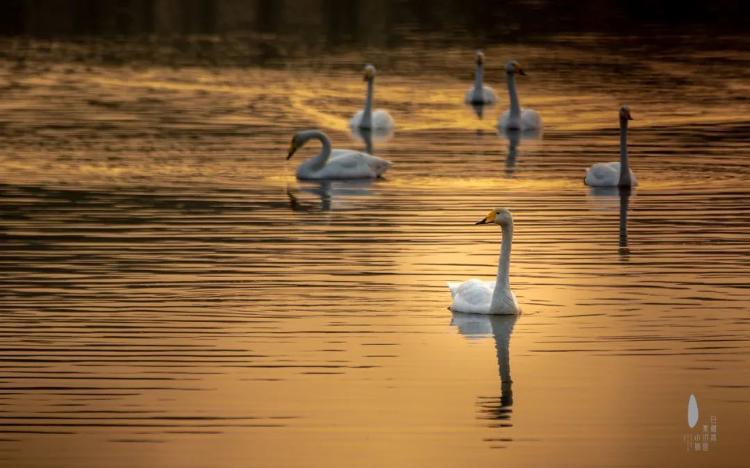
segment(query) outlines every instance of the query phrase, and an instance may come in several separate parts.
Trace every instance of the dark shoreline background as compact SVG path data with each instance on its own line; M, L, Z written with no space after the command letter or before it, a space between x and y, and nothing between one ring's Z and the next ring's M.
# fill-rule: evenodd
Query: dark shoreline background
M438 32L443 36L450 31L460 36L499 40L520 39L524 36L569 33L661 34L666 28L678 33L702 36L747 32L747 19L750 15L750 4L737 0L720 0L709 2L687 2L675 0L582 0L575 1L531 0L513 0L500 3L477 0L453 0L437 2L421 0L352 1L330 0L250 0L8 0L0 3L0 35L42 37L121 36L260 33L300 35L310 41L362 44L375 40L394 46L404 29L423 33Z

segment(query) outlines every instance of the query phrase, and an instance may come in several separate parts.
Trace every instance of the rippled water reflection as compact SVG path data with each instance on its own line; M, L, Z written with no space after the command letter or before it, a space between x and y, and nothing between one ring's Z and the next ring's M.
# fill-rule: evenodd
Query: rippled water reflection
M315 150L306 148L289 163L283 161L293 131L307 127L323 127L338 147L364 148L367 142L347 131L346 122L364 100L360 54L333 55L324 63L292 62L285 68L98 66L73 61L3 62L0 70L1 290L4 318L0 331L0 458L4 466L352 466L495 466L499 463L536 466L738 465L746 456L744 423L749 413L750 264L749 151L747 84L750 57L738 44L734 62L714 61L714 52L688 46L658 53L627 42L619 52L603 51L603 38L563 37L544 47L488 47L487 79L501 95L500 106L484 109L482 120L461 100L470 83L473 50L399 50L379 53L376 104L389 109L397 124L395 134L372 140L374 152L395 162L384 181L305 183L293 179L294 165ZM519 319L452 317L446 281L494 275L500 231L472 224L493 205L512 208L517 224L510 281L525 312ZM631 159L641 185L631 193L591 191L581 183L587 165L617 158L617 106L624 101L632 108ZM508 56L521 59L530 76L519 83L522 103L540 111L546 124L543 135L503 135L494 131L495 118L507 103L499 69ZM717 416L720 435L707 454L685 451L686 409L690 393L697 395L702 417Z

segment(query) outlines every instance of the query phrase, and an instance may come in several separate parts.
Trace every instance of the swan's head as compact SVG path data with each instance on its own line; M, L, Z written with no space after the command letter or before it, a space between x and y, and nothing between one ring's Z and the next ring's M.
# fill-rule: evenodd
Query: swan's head
M483 64L484 60L484 55L482 51L481 50L477 50L476 53L476 64L480 65Z
M304 136L305 131L301 131L296 133L292 138L288 152L287 160L291 159L295 152L304 145L307 140Z
M522 76L526 76L526 73L518 62L514 60L508 62L505 66L506 73L510 75L514 74L518 74Z
M512 226L513 222L511 213L508 209L504 208L495 208L488 213L484 218L474 224L495 224L499 225L503 227Z
M621 120L633 120L633 119L630 113L630 107L626 105L622 105L619 110L620 121Z
M374 66L370 64L366 64L364 68L364 75L363 77L364 81L368 81L373 80L376 74L376 70Z

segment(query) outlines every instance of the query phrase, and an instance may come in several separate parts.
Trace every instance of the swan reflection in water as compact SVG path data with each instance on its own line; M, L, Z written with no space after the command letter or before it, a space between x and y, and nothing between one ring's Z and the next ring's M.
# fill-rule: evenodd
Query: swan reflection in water
M368 129L355 127L351 129L351 135L356 140L364 142L365 146L365 152L374 155L374 147L373 143L379 143L386 142L393 138L394 134L393 128L382 128Z
M621 259L626 260L628 259L630 252L628 245L628 214L630 199L632 192L631 187L626 186L624 187L591 187L590 194L596 198L604 200L619 197L619 236L618 249Z
M508 142L508 152L506 160L506 177L510 178L513 177L515 170L515 166L518 153L518 147L522 140L541 140L542 136L542 129L536 129L523 130L513 129L498 129L498 135L504 137Z
M489 105L482 104L480 103L472 103L470 105L478 119L483 119L484 111L484 107Z
M336 208L344 208L345 204L344 200L346 197L361 196L367 196L371 194L370 187L374 181L367 179L360 179L358 180L332 180L310 181L301 182L296 186L287 186L286 192L289 199L290 207L293 211L306 212L324 212L334 210L334 202L338 198L340 203L336 203ZM313 202L309 201L309 194L319 197L319 201Z
M510 364L509 343L514 326L519 315L490 315L453 312L451 325L458 328L459 333L468 339L481 339L490 336L494 338L500 384L500 395L491 397L479 397L479 418L493 421L491 427L511 427L510 419L512 411L513 399L512 382Z

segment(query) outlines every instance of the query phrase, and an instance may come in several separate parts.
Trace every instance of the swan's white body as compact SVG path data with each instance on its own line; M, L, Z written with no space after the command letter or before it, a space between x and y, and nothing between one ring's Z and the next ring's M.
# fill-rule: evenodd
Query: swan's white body
M366 109L358 111L351 119L350 122L350 128L373 129L392 130L395 126L394 120L386 110L378 109L373 111L372 110L368 125L368 120L365 115L367 111Z
M621 162L611 162L607 163L596 163L586 170L585 184L594 187L617 187L619 183L621 170ZM637 185L637 180L635 175L632 170L628 168L631 180L631 186Z
M520 130L524 131L541 129L543 125L541 117L538 112L532 109L525 109L520 106L520 101L516 87L515 80L515 75L519 74L525 77L525 73L515 61L511 61L506 66L506 73L510 103L510 109L502 113L498 121L497 126L502 129L507 130Z
M496 97L494 92L492 88L486 85L483 85L479 88L473 87L467 90L465 97L465 103L469 104L490 105L496 103Z
M516 116L513 115L511 110L505 111L500 117L498 121L498 127L507 130L520 130L524 131L529 130L536 130L541 129L543 125L539 113L532 109L520 109L520 115Z
M365 153L349 149L332 150L330 141L324 133L318 130L300 131L294 136L288 157L288 160L296 150L301 147L310 139L318 139L322 145L322 151L316 156L305 161L298 166L296 173L297 179L308 180L356 179L372 179L382 176L391 165L390 161Z
M502 244L498 267L498 273L495 281L485 281L473 278L461 283L448 282L448 284L452 297L451 311L456 312L484 314L519 314L521 310L515 295L510 288L509 277L510 256L513 232L513 222L509 211L502 209L491 212L478 224L492 223L499 224L502 228Z
M371 65L366 65L364 79L367 83L367 91L364 109L359 111L351 118L349 123L351 128L369 129L378 130L390 130L394 128L395 124L393 119L387 111L382 109L377 109L373 110L374 88L375 68Z
M475 80L474 84L465 94L465 104L484 105L494 104L496 100L495 94L491 87L483 84L483 66L484 56L481 51L477 51L476 58Z
M481 314L517 314L521 311L515 295L511 290L502 283L498 283L498 281L485 281L473 278L461 283L455 282L449 282L448 286L451 292L452 298L452 302L450 309L457 312ZM495 297L496 287L497 283L501 285L497 292L497 298Z
M597 163L588 168L584 180L585 184L594 187L628 187L637 185L637 180L635 175L629 167L629 162L627 148L627 140L628 120L632 120L628 106L622 106L620 110L620 162Z

